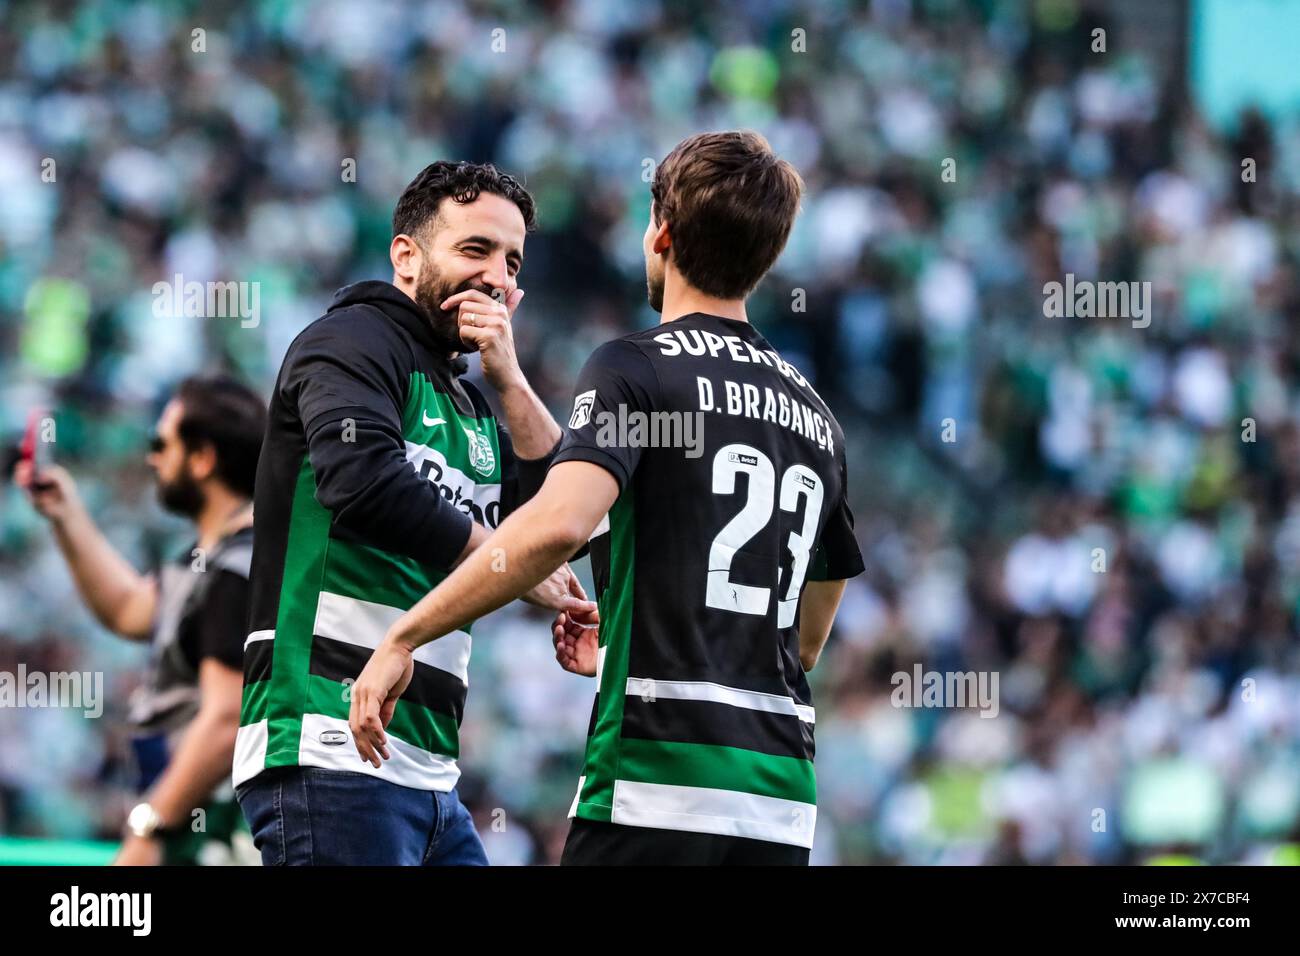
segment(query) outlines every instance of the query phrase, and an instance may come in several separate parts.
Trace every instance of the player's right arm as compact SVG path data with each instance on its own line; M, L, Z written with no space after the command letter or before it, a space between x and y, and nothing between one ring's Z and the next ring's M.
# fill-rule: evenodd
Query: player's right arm
M56 542L66 561L82 599L103 626L128 639L143 640L150 636L157 600L156 584L152 577L138 573L108 541L97 527L82 503L71 475L61 467L53 466L42 469L39 482L34 482L31 464L23 461L14 473L17 484L25 490L34 507L49 523Z

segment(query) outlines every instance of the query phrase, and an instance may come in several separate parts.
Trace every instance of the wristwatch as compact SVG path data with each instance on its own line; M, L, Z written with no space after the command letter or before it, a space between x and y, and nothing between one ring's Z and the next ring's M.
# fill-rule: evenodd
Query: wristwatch
M156 810L147 802L142 802L134 807L130 812L127 818L127 830L136 837L144 839L149 839L157 836L162 828L162 819Z

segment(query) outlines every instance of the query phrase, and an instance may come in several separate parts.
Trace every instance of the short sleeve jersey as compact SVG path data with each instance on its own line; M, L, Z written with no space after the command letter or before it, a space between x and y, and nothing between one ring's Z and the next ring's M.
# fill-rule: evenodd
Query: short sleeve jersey
M805 581L847 579L864 569L846 497L847 476L842 429L809 382L747 322L695 314L609 342L595 351L580 375L571 417L552 467L573 460L599 464L618 481L620 495L590 542L601 615L598 686L582 778L571 816L634 825L725 834L810 846L816 810L813 752L814 707L799 656L799 604Z

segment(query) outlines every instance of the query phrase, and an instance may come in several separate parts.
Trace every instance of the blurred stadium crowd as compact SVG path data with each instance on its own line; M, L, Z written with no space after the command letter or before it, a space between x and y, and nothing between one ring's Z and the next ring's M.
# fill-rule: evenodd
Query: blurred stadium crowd
M411 176L434 157L491 160L525 180L538 199L541 229L529 238L516 340L534 386L560 416L581 361L606 338L649 324L640 241L648 211L648 163L698 129L756 127L804 173L809 194L787 252L751 303L751 320L815 382L846 428L857 527L870 570L851 584L831 644L814 674L820 809L814 863L1138 862L1162 855L1223 862L1296 860L1300 825L1300 680L1295 637L1300 598L1300 306L1300 122L1248 113L1228 132L1209 127L1168 62L1110 37L1109 53L1089 50L1104 13L1077 2L752 1L714 13L689 2L418 3L13 4L0 1L0 370L5 434L15 437L33 406L55 409L57 449L110 538L143 566L185 543L155 502L143 455L161 397L186 372L228 368L268 391L286 346L341 284L386 276L391 205ZM123 707L145 654L100 632L80 604L44 525L11 485L0 499L0 669L105 670L110 703L100 721L66 710L0 710L0 834L114 838L125 808ZM495 863L554 862L566 831L593 686L554 665L545 619L518 605L478 625L463 743L463 791ZM1042 285L1065 276L1152 282L1152 323L1044 317ZM892 673L925 669L998 673L1000 713L892 707ZM175 277L260 283L260 321L190 317L155 308L152 284ZM1242 182L1241 158L1256 159L1257 181Z

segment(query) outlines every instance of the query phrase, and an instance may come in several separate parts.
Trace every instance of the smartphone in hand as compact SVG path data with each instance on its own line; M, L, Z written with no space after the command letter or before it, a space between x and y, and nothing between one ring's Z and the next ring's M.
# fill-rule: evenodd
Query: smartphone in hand
M30 488L34 491L43 491L54 487L54 483L42 476L50 461L49 443L43 440L40 433L42 424L49 416L44 410L36 409L30 413L27 427L19 448L19 461L29 463L31 476Z

